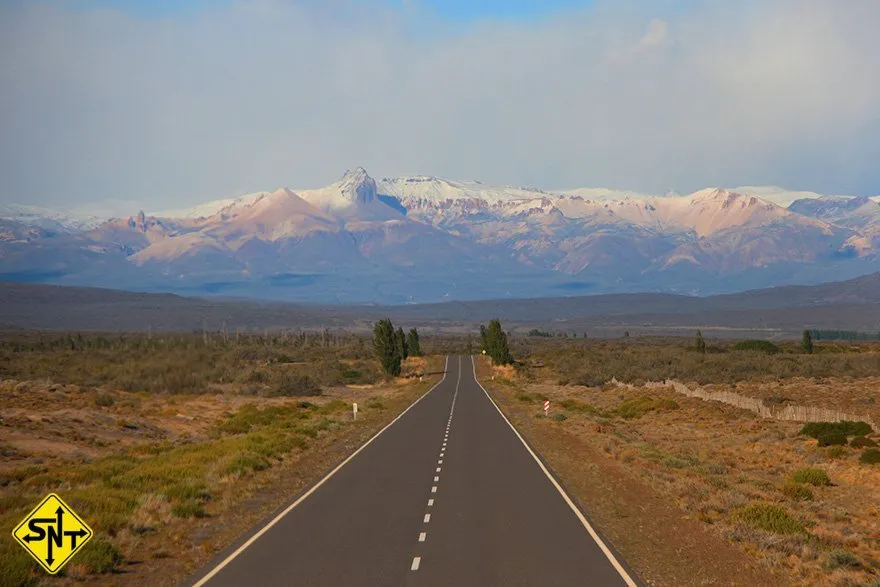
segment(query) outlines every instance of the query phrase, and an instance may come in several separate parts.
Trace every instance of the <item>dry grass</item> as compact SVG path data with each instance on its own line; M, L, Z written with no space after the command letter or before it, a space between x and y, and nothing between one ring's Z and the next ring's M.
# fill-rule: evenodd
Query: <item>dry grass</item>
M538 425L552 427L561 440L571 433L597 448L626 472L677 504L688 519L699 520L709 529L740 546L741 550L800 585L876 585L880 571L880 467L859 462L863 451L846 446L819 448L815 439L801 434L802 423L758 419L754 414L719 403L684 397L668 390L638 388L629 390L610 386L589 387L558 384L552 373L562 363L544 364L524 370L511 380L496 378L491 387L506 401L540 414L540 401L549 397L555 411L565 414L566 420L531 419ZM635 418L625 418L627 405L657 405L664 401L675 402L679 408L647 410ZM845 380L837 380L824 390L823 395L860 396L864 391L853 391ZM801 402L794 386L786 388L785 395ZM854 388L867 391L869 384L855 379Z
M814 354L805 354L798 343L779 343L780 353L773 354L757 351L733 351L734 343L710 341L708 352L704 354L693 349L691 340L646 338L623 341L599 341L579 339L547 339L535 337L526 339L513 339L512 352L518 360L521 376L536 381L551 381L562 384L600 385L612 379L634 384L671 379L702 384L735 384L738 389L743 382L772 383L800 377L799 381L826 378L880 378L880 344L861 342L857 344L835 343L816 343ZM874 396L866 393L858 396L859 400L869 400Z
M189 547L191 519L205 520L221 534L237 527L228 521L243 515L239 505L246 497L252 503L285 470L304 483L347 450L342 438L358 439L390 418L431 382L414 376L432 370L425 359L413 359L406 364L412 377L381 385L365 383L363 375L375 367L374 360L358 355L357 346L323 347L324 364L335 362L359 370L358 385L336 385L306 391L322 395L296 398L303 385L294 374L301 368L326 385L336 380L324 376L319 364L303 365L251 357L247 348L192 349L176 348L177 341L157 348L145 347L142 357L127 343L115 349L59 349L49 345L13 349L11 359L2 363L5 373L29 373L52 360L60 362L51 379L0 381L2 404L0 434L0 526L12 528L47 491L58 491L97 533L93 543L51 583L100 582L99 576L125 567L129 581L147 585L163 576L171 560L179 570L207 557L229 539L198 538L198 549ZM210 363L205 372L228 373L242 367L248 376L204 382L211 394L192 394L176 388L175 394L125 391L113 376L94 388L79 376L91 367L112 369L114 352L135 371L157 368L175 354L208 353L199 360ZM46 580L22 549L8 538L0 541L0 584L29 585ZM248 379L255 370L269 374L258 390ZM212 363L234 355L244 362L221 366ZM351 421L351 401L359 402L358 421ZM320 463L317 470L302 469L307 462ZM274 386L278 380L286 383L280 394ZM128 569L132 559L142 563ZM266 352L280 353L278 346ZM309 455L327 455L316 460Z

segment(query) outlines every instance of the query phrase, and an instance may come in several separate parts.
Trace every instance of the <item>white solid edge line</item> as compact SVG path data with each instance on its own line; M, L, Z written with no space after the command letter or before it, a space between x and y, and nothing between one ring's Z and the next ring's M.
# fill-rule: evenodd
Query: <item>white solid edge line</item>
M550 473L543 463L529 446L521 435L511 423L479 381L476 374L475 363L472 355L472 362L474 379L483 391L486 396L523 445L533 458L545 475L556 489L602 551L629 587L638 587L636 583L616 558L589 523L584 515L577 507L564 490Z
M411 567L411 570L414 571L418 570L420 565L421 557L414 557L413 560Z
M448 370L449 355L446 355L443 378L417 399L400 414L368 440L354 452L338 465L293 503L286 508L232 553L222 561L200 580L192 585L194 587L200 587L204 585L279 521L314 492L384 432L400 419L411 409L436 388L445 381ZM418 557L413 562L414 570L418 568Z

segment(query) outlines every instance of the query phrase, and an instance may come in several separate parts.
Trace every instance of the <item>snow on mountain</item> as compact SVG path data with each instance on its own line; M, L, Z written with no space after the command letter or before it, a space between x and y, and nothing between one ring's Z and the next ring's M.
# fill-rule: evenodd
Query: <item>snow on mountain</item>
M572 198L579 198L592 201L617 201L631 199L639 200L657 197L659 194L648 194L637 192L622 190L616 190L604 188L576 188L565 190L552 190L554 195Z
M481 200L491 204L495 204L515 200L530 200L539 199L548 195L546 192L533 188L502 186L487 186L478 181L468 180L453 181L429 176L410 176L412 177L384 178L378 184L378 189L381 194L412 202L422 201L435 203L459 200Z
M244 195L236 198L229 198L212 201L190 208L164 211L151 213L152 216L163 218L171 218L192 219L205 218L213 215L226 208L238 206L248 206L270 194L271 192L264 191Z
M46 230L60 232L76 232L91 229L101 224L105 219L93 216L82 215L34 206L13 204L0 204L0 217L18 222L26 225L38 227Z
M169 279L200 283L236 283L243 288L292 275L293 283L307 274L335 275L334 296L352 293L338 285L348 276L371 283L385 282L397 294L396 287L437 290L418 280L397 281L402 271L429 274L441 282L456 273L460 288L480 287L498 280L539 290L552 280L585 279L601 288L641 287L720 291L738 286L737 276L751 275L750 286L773 285L778 271L832 277L838 272L880 268L880 206L867 198L829 197L771 187L728 190L713 187L686 195L657 195L597 188L549 191L526 187L490 186L477 181L453 181L427 175L375 180L359 166L325 188L294 190L284 188L213 201L192 208L149 215L142 213L103 222L25 206L0 206L0 258L0 272L46 267L85 279L84 274L114 280L125 274L146 284L161 284ZM319 280L305 287L319 295L325 286Z

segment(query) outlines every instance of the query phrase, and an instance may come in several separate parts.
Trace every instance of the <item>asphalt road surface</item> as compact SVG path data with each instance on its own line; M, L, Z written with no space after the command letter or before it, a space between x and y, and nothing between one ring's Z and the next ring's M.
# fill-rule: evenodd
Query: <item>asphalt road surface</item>
M475 379L471 357L448 357L445 378L368 444L273 520L213 560L188 583L213 587L236 586L452 586L456 587L531 586L602 586L635 585L634 581L508 423Z

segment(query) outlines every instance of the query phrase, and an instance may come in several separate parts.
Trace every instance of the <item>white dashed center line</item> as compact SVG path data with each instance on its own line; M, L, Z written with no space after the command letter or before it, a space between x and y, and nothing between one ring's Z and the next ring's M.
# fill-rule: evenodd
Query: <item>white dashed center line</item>
M445 430L441 450L436 469L436 473L440 473L446 448L452 421L461 379L461 359L459 356L459 372L455 390L452 401L449 416ZM411 570L415 571L419 569L421 561L421 556L415 556L412 561ZM439 475L435 475L433 479L435 484L431 488L431 494L436 494L438 490ZM425 542L427 534L426 532L420 532L418 539L419 544ZM431 519L431 513L425 513L423 520L423 524L428 524ZM429 498L427 504L428 507L434 507L434 498Z

